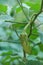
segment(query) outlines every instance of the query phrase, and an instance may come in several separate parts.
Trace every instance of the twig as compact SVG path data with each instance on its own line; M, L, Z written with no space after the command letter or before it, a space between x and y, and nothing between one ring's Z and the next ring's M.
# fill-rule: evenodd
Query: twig
M21 8L27 20L29 21L29 19L26 14L22 6L22 2L20 0L20 2L17 0L17 1ZM26 58L26 54L24 50L23 49L24 58Z
M19 39L20 37L15 27L14 30L15 31L17 36L18 36Z
M24 57L26 60L26 54L24 50L23 51Z
M28 36L28 39L32 33L32 27L34 22L38 16L42 11L43 4L43 0L42 0L41 5L40 11L36 14L34 18L30 24L30 32Z
M5 22L9 22L13 24L27 24L29 22L21 22L9 21L6 20Z
M21 0L20 1L19 3L19 0L17 0L17 1L21 8L25 16L28 21L30 20L26 14L22 6L22 4Z

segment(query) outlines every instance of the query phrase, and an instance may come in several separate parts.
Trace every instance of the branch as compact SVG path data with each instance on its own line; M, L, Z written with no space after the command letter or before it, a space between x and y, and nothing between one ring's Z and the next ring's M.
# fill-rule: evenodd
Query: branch
M36 14L34 18L30 24L30 32L28 36L28 38L31 36L32 32L32 27L34 22L38 16L42 11L43 5L43 0L42 0L41 5L40 11Z
M24 50L23 51L24 58L26 58L26 54Z
M20 1L19 3L19 0L17 0L17 1L21 8L25 16L28 21L30 20L26 14L22 6L22 4L21 0Z
M18 36L19 39L20 37L15 27L14 30L15 31L17 36Z
M7 20L4 22L9 22L13 24L27 24L29 22L19 22L9 21L11 20L7 21Z

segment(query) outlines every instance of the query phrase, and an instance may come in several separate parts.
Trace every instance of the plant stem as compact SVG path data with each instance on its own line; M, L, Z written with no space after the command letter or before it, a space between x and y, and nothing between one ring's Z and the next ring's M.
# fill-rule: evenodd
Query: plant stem
M23 53L25 60L26 58L26 54L24 50L23 49Z
M32 32L32 27L34 22L38 16L42 11L43 7L43 0L42 0L41 5L40 11L36 14L34 18L30 24L30 32L28 36L28 38L31 36Z

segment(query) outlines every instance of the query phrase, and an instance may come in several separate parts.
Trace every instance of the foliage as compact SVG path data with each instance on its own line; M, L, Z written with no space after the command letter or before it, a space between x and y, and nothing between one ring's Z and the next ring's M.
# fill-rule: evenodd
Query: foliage
M43 0L0 0L0 65L43 65Z

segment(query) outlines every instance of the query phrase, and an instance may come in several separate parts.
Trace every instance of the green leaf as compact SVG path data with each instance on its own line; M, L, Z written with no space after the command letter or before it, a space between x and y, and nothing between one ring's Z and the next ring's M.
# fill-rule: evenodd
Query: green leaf
M3 13L7 13L7 6L6 6L2 4L0 4L0 14Z
M2 63L4 63L8 60L10 60L10 56L7 56L2 59Z
M35 39L39 36L38 30L36 28L32 30L32 36L31 34L30 39L34 40Z
M32 53L30 54L35 55L39 54L38 53L38 52L37 48L32 47L34 48L32 48Z
M7 51L9 52L4 52L1 54L0 55L1 56L11 55L12 53L12 51Z
M10 65L10 62L4 62L6 63L1 63L4 65Z
M26 2L27 5L30 6L31 10L35 10L33 11L38 12L40 9L40 3L36 3L30 2ZM40 2L40 1L39 0L39 2Z
M39 45L41 51L43 52L43 44L41 42Z

